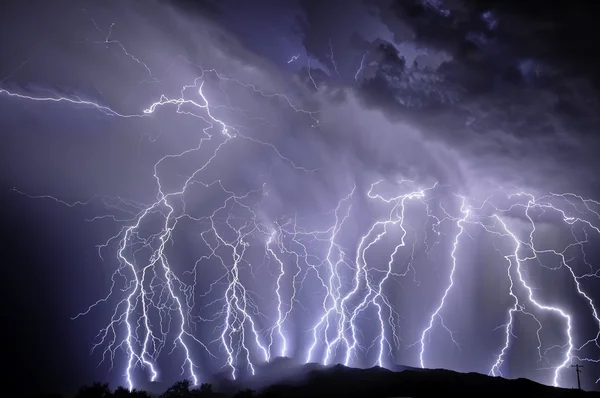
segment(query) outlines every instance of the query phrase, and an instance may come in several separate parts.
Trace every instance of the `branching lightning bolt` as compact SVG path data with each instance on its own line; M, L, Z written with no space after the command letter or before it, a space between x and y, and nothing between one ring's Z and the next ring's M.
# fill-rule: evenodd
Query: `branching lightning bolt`
M113 366L118 351L125 351L124 379L131 390L136 384L135 370L141 369L151 381L159 379L159 358L166 347L181 356L181 372L196 385L202 378L196 355L200 351L214 360L220 360L234 379L243 368L255 375L257 365L278 356L293 356L291 330L298 329L291 315L298 307L310 314L309 345L300 348L304 361L361 366L371 349L377 350L374 365L384 367L392 364L401 344L399 314L392 304L390 283L413 272L416 284L415 252L423 248L429 258L437 243L446 238L451 245L447 258L449 275L420 332L418 362L422 368L433 359L428 352L434 329L441 326L460 350L459 341L444 320L456 284L461 261L469 253L464 242L476 230L493 237L498 254L505 260L511 307L507 309L507 321L498 327L504 332L489 373L500 376L514 336L513 329L517 317L525 316L535 320L538 358L552 369L551 384L560 385L562 371L574 360L600 363L600 359L587 355L591 348L600 349L600 318L591 294L585 292L581 280L600 279L600 271L587 261L585 249L592 234L600 235L600 203L572 193L544 195L538 198L527 192L501 193L503 206L496 205L492 195L479 206L472 206L470 197L442 192L440 185L402 180L392 185L393 194L384 194L383 181L374 182L365 193L353 186L323 219L327 226L311 229L295 216L282 222L263 216L260 202L268 195L268 184L238 192L220 179L208 178L208 169L225 154L232 143L241 140L267 149L295 173L315 173L319 170L295 163L271 143L241 132L239 126L230 125L216 110L222 108L239 113L232 105L216 105L209 94L207 75L275 101L310 119L312 127L320 125L315 112L302 109L283 93L269 93L256 86L198 66L200 73L174 97L162 94L138 113L130 114L82 97L57 94L46 96L0 88L0 95L8 100L59 103L80 108L88 108L114 118L154 118L161 109L197 120L200 134L197 146L158 159L152 170L157 192L149 204L119 198L95 197L88 201L68 202L49 195L36 196L14 191L32 198L49 199L72 208L99 201L112 213L91 218L90 222L109 218L122 228L97 247L100 256L114 246L116 266L108 293L73 318L87 315L100 305L115 303L109 320L98 334L92 350L102 349L102 359ZM554 272L565 272L599 328L596 334L582 340L572 332L579 317L558 304L546 302L526 273L526 264L536 264ZM198 242L204 251L191 270L181 273L168 250L182 224L194 223L200 230ZM258 247L274 277L271 300L276 304L271 314L260 306L245 272L253 276L259 266L250 252ZM570 228L573 241L560 249L542 248L539 225L543 217L558 217L560 226ZM362 211L355 204L358 195L370 201L378 214L354 238L355 251L348 250L344 233ZM144 71L146 82L158 82L148 65L128 51L121 42L112 38L112 24L106 34L92 21L104 39L95 43L114 47ZM201 160L199 166L176 186L163 175L168 162L186 159ZM544 340L541 312L561 321L564 342L548 346ZM219 194L219 204L198 217L190 206L190 197L203 196L206 191ZM203 293L194 292L199 279L204 276L200 267L207 262L221 271ZM317 311L301 301L302 292L314 280L319 294ZM198 323L214 324L215 339L205 343L194 333ZM361 330L360 321L369 313L376 315L375 330ZM511 225L512 218L525 219L530 232L525 236ZM572 261L577 254L588 269L582 274ZM560 266L551 268L543 263L547 255L559 260ZM201 310L211 311L211 317L199 316L196 299L203 298ZM411 262L402 270L398 257L406 251ZM424 215L425 225L412 225L411 216ZM560 362L548 359L550 351L560 351ZM364 68L366 51L355 75L357 81ZM331 44L329 40L331 64L339 77ZM454 231L450 236L441 231L448 223ZM309 80L319 89L312 77L307 54ZM147 225L160 220L154 230ZM300 55L294 55L287 63L294 62Z

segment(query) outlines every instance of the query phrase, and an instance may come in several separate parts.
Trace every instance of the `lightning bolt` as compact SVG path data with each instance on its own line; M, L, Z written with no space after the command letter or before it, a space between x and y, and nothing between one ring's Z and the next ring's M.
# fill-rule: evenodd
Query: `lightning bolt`
M73 319L89 314L97 305L108 302L117 292L116 285L119 278L126 279L123 299L117 303L110 321L99 333L93 349L103 346L102 361L109 357L112 368L117 349L124 347L128 354L125 370L125 377L129 389L134 389L133 370L138 366L147 369L153 382L158 378L158 371L154 363L167 343L167 336L171 331L172 313L176 314L177 322L172 351L178 348L183 352L182 374L186 373L194 384L198 384L197 366L192 358L190 344L197 343L212 357L217 358L209 348L191 333L197 319L192 313L194 298L193 288L195 284L189 285L176 275L165 251L167 243L171 241L178 223L187 219L211 225L200 236L211 254L199 260L216 258L226 270L227 287L222 298L224 305L214 319L199 319L203 321L213 321L219 316L224 319L220 340L227 354L227 362L235 379L235 359L243 352L251 373L255 372L247 339L250 335L256 346L263 354L262 360L270 360L267 348L262 344L255 316L261 315L240 278L240 268L248 244L246 240L252 233L261 232L262 226L257 223L236 228L228 217L225 224L236 233L234 239L225 238L219 227L219 213L228 209L231 204L245 210L256 219L256 214L244 201L253 191L240 196L226 189L219 180L208 183L199 182L199 177L231 140L239 137L270 148L283 160L298 170L310 171L296 165L271 144L246 136L214 115L213 107L204 92L205 75L212 72L221 81L234 82L267 98L281 98L297 112L305 113L317 124L314 113L297 108L285 94L266 93L255 86L222 76L216 70L203 70L192 84L182 86L179 97L173 98L163 95L139 114L124 114L102 104L75 96L37 96L0 89L0 94L16 99L43 102L62 102L92 108L108 116L127 118L149 117L162 107L173 106L178 114L194 117L205 123L199 145L177 154L164 156L154 166L154 177L158 190L156 201L148 205L136 206L132 218L125 220L134 222L99 246L99 250L108 247L112 241L118 241L117 259L120 265L112 276L112 285L106 297L98 300ZM168 160L184 158L201 153L210 143L214 143L205 162L190 175L179 190L165 192L160 174L161 166ZM196 184L208 188L217 187L229 197L208 217L194 218L178 205ZM150 68L126 49L121 42L111 38L113 23L102 44L117 46L127 57L144 67L149 76L153 77ZM162 216L163 222L160 232L144 237L142 225L154 216ZM84 205L90 202L68 203L48 195L40 196L71 206ZM136 258L143 249L149 249L150 253L145 263ZM121 200L114 208L122 210L133 203ZM119 327L125 325L124 338L119 339ZM229 259L218 251L229 248ZM152 320L151 311L158 320L157 324ZM188 91L195 91L196 97L188 95ZM219 132L220 138L212 133L213 129ZM92 21L97 30L102 33L95 21ZM209 242L208 234L215 240Z
M313 339L307 355L306 362L313 361L313 353L319 341L319 336L323 335L325 350L324 363L328 364L335 354L337 346L341 344L345 349L344 365L348 366L357 349L362 349L357 339L357 318L372 305L376 308L379 330L377 339L379 348L376 362L377 366L384 366L384 355L392 355L393 349L398 347L400 339L397 329L397 314L384 292L384 285L392 276L405 276L408 271L401 273L395 272L393 268L395 257L399 250L406 245L405 209L407 200L418 200L425 205L427 216L435 218L439 222L440 220L432 216L424 199L428 193L436 188L437 183L430 187L391 197L386 197L373 192L381 181L372 184L366 196L373 200L378 200L392 206L386 219L374 222L365 234L360 238L353 265L352 289L345 294L341 293L342 279L338 266L344 262L347 256L336 242L336 237L348 214L340 218L339 213L340 207L347 198L341 200L335 212L336 222L331 232L329 250L326 258L329 272L329 283L324 287L327 293L323 302L323 314L312 330ZM386 236L390 229L396 227L400 230L400 239L393 249L385 271L370 266L365 254ZM373 282L373 273L383 275L377 284ZM354 298L362 295L362 299L354 303ZM413 181L399 181L401 186ZM334 247L337 254L336 259L332 259ZM332 332L334 334L332 339L328 338ZM386 333L389 325L389 338Z
M439 319L443 327L448 331L453 342L458 345L451 332L445 325L441 315L444 305L451 290L454 285L454 276L457 265L457 256L456 258L460 238L464 231L464 227L463 224L469 216L470 210L465 207L465 198L461 196L461 205L460 210L464 217L454 219L458 228L458 231L453 242L453 248L450 255L452 264L449 279L449 283L445 289L439 305L430 316L428 326L422 331L420 342L421 349L419 355L419 359L421 367L425 367L424 363L425 347L426 346L425 339L433 328L435 320Z
M313 86L317 91L320 90L317 84L312 75L311 61L311 57L307 54L307 70L308 76Z
M500 223L505 233L509 235L515 246L515 251L510 260L515 262L519 281L526 290L528 299L536 308L557 314L564 319L567 341L562 348L566 348L564 356L564 361L555 368L553 383L555 387L559 385L560 372L575 358L584 361L595 361L588 358L580 358L573 354L580 351L587 345L593 343L598 346L598 339L600 335L600 320L593 300L583 291L579 281L581 277L576 275L574 269L570 266L565 254L569 249L579 246L583 250L583 244L587 242L587 234L584 229L586 241L576 240L568 245L561 251L550 249L539 250L534 244L534 237L536 230L536 224L531 213L537 209L544 213L551 211L558 213L562 221L569 225L581 224L585 227L590 228L596 233L600 233L600 229L588 220L582 218L567 215L566 211L550 203L549 199L556 198L564 199L567 205L571 205L575 211L580 212L572 202L568 201L567 197L573 197L580 200L588 212L598 217L598 213L589 208L589 204L598 202L587 200L573 194L553 194L537 199L532 195L522 192L512 195L518 197L526 197L528 200L526 205L514 205L524 207L525 215L531 226L528 242L523 242L512 232L508 229L505 222L498 216L494 216ZM575 347L572 334L572 316L559 307L542 304L534 298L533 289L525 280L520 264L525 261L539 261L538 254L551 254L560 258L560 266L567 269L575 285L577 292L589 305L599 331L594 338L587 341L579 347ZM509 341L508 336L506 342L498 359L492 370L498 369L502 362L503 353L509 348ZM528 256L519 256L519 250L524 246L532 253ZM508 323L507 328L512 325L512 317ZM538 332L538 342L541 328L541 323Z
M359 67L356 72L354 77L356 82L358 79L360 75L363 70L364 66L364 62L367 55L368 55L369 51L367 51L362 55L361 60Z
M340 79L341 79L341 76L338 70L337 64L335 60L333 45L332 46L331 37L328 41L330 52L329 57L335 72Z
M552 384L559 387L561 372L575 359L582 361L597 362L596 359L575 355L591 344L599 346L600 329L600 321L594 301L582 288L580 280L594 274L577 275L566 256L568 251L578 247L584 255L584 262L591 267L585 260L583 246L587 241L587 231L583 229L586 239L579 240L571 229L575 241L567 245L563 250L547 249L538 249L534 243L537 230L535 219L552 212L558 214L562 222L572 227L578 224L599 234L600 229L582 215L592 215L597 219L599 214L590 207L598 202L570 193L546 195L536 199L533 195L525 192L518 192L507 195L507 199L527 198L527 203L516 203L506 208L494 205L488 198L480 208L467 205L463 197L462 211L465 216L456 222L460 229L456 237L452 254L452 266L450 282L443 296L440 304L432 314L427 328L423 331L421 339L420 365L425 368L424 358L426 339L432 328L436 317L443 321L440 315L449 292L454 284L453 275L457 265L456 251L459 245L459 236L464 233L466 223L482 227L485 232L504 238L509 238L514 250L502 255L508 262L507 274L509 282L509 293L514 303L508 312L508 322L501 326L504 330L504 344L489 372L492 375L502 375L501 368L510 345L515 318L515 314L520 313L532 318L537 323L536 336L539 361L547 360L542 353L542 342L541 338L542 324L533 312L548 312L557 316L563 320L565 340L564 345L549 347L545 352L557 348L564 349L563 360L553 368ZM577 293L588 303L593 317L598 327L599 332L591 339L586 340L582 345L576 347L572 333L573 314L558 306L545 304L535 296L534 289L527 280L523 268L523 262L534 261L549 269L556 271L561 268L566 268L576 288ZM513 209L523 208L523 215L531 226L527 241L520 239L517 234L510 229L505 220ZM558 257L560 261L560 267L551 268L544 266L539 254L549 254ZM522 301L514 290L513 268L517 277L516 281L526 293ZM495 211L493 215L478 214L487 204ZM580 210L569 198L577 199L586 211ZM551 203L552 199L563 199L563 206ZM581 216L568 215L568 207ZM530 254L522 255L525 248ZM531 306L531 310L527 310L527 304ZM492 220L491 226L487 221Z
M305 362L360 364L360 354L376 349L375 366L389 366L401 344L399 314L391 303L389 284L412 273L416 284L415 252L423 247L428 257L437 243L446 238L451 243L449 277L420 334L418 362L424 368L433 330L439 326L448 332L452 342L460 349L460 343L442 318L458 281L456 272L467 253L464 242L473 227L494 237L495 249L505 261L511 306L507 310L507 321L497 328L503 330L501 345L488 373L502 376L503 363L510 350L516 316L525 316L535 320L538 361L550 363L553 384L559 386L562 372L573 360L600 363L586 352L600 347L600 318L591 294L585 291L581 281L600 278L600 272L588 262L585 250L590 234L600 234L600 203L573 193L553 193L537 198L528 192L501 193L501 200L511 205L499 206L491 196L479 206L473 206L471 198L457 194L443 196L441 185L402 180L393 185L393 195L378 180L363 193L354 186L323 219L326 227L307 228L297 216L279 222L265 216L261 206L270 193L268 183L238 193L223 180L206 177L218 158L225 157L233 142L240 141L267 149L294 172L312 174L320 170L297 164L273 144L242 133L240 126L231 125L215 111L222 108L248 116L240 109L216 103L210 95L208 74L222 84L233 84L263 98L276 101L308 119L312 127L319 127L317 112L300 108L287 94L266 92L257 86L196 65L199 75L180 89L178 96L158 95L137 113L128 114L87 98L57 94L46 96L0 88L0 95L12 101L30 101L93 110L114 118L153 118L164 110L198 121L198 145L160 158L152 168L157 195L147 204L120 198L99 197L70 203L50 195L37 196L14 190L33 199L51 199L62 205L78 208L99 200L110 212L87 220L110 219L122 227L98 247L99 257L112 248L116 265L108 293L72 318L89 315L97 306L114 303L110 318L95 338L92 350L101 349L101 362L109 361L112 369L118 351L125 351L124 377L129 389L134 389L138 367L152 382L160 378L159 359L166 348L181 355L181 373L197 385L202 378L196 355L200 351L215 361L221 361L235 380L243 368L255 375L258 363L291 354L293 341L291 331L299 329L291 315L298 307L311 315L308 347L301 347ZM573 334L577 317L562 306L545 302L523 268L532 262L555 272L565 272L599 328L596 334L582 340ZM190 271L180 272L168 249L177 240L176 233L190 223L199 228L198 243L204 252ZM541 247L538 226L546 217L570 229L573 241L558 249ZM260 307L259 294L251 288L255 273L263 265L275 269L272 296L274 307L273 316ZM103 40L93 43L113 47L143 70L146 77L142 82L159 83L149 66L113 37L113 25L105 33L92 21ZM366 197L377 213L365 228L352 237L356 249L348 250L345 233L357 225L355 201L359 195ZM563 327L563 343L548 346L543 339L542 312L558 319ZM196 161L195 169L178 182L165 176L168 163L179 160ZM301 299L310 277L316 281L317 314ZM195 336L199 323L214 324L215 339L205 343ZM198 281L208 273L201 267L206 263L220 275L211 279L207 291L196 292ZM202 198L218 195L218 205L203 205L201 215L196 215L192 199ZM376 317L370 342L361 326L362 319L372 311ZM530 228L525 238L510 223L518 214ZM577 254L588 269L583 274L571 263ZM547 255L559 259L559 267L548 267L543 260ZM449 238L442 232L441 225L449 223L456 232ZM560 349L561 360L553 364L546 354ZM407 250L410 263L402 269L398 256ZM412 225L412 215L425 217L425 224ZM357 81L364 68L366 51L355 75ZM372 254L379 249L387 250L383 261ZM338 76L332 46L329 40L331 62ZM263 264L255 262L255 250L263 254ZM310 73L310 59L307 55L309 79L318 88ZM445 198L455 210L447 212ZM200 310L196 305L197 298L203 298Z
M300 56L300 54L298 54L291 56L291 58L286 62L289 64L293 63L294 61L298 60L298 59Z
M328 348L332 345L328 341L328 335L330 324L330 317L336 316L338 317L343 314L343 310L340 306L340 300L341 278L337 268L344 262L344 254L341 248L336 242L336 238L344 223L348 218L351 205L347 205L346 213L340 218L340 212L343 205L349 201L354 194L356 188L354 187L348 196L340 200L334 212L335 220L334 226L330 229L329 244L326 259L327 269L329 272L328 282L326 284L317 271L321 285L325 288L326 294L323 299L322 305L323 309L323 314L312 330L313 341L307 352L306 363L311 362L313 353L318 342L318 335L322 329L327 346ZM329 354L329 348L324 361L327 365ZM336 253L337 261L331 257Z
M160 83L160 81L154 77L151 70L147 64L132 54L128 52L126 48L120 41L111 39L112 33L115 23L111 24L106 34L101 30L95 20L96 19L92 19L92 22L97 31L104 37L104 41L96 41L93 43L100 44L104 44L107 48L113 45L118 47L122 53L139 65L143 67L151 80L144 80L139 83L147 82Z
M284 334L282 329L285 318L290 312L283 313L282 310L283 303L281 293L281 283L282 279L285 275L285 267L283 262L277 255L270 246L272 242L275 235L274 235L269 238L267 245L267 250L276 261L279 266L279 271L276 282L277 310L277 320L274 329L276 329L278 334L280 337L282 346L280 356L285 356L287 349L287 341ZM272 343L272 331L268 350L270 351ZM292 307L290 305L290 310Z

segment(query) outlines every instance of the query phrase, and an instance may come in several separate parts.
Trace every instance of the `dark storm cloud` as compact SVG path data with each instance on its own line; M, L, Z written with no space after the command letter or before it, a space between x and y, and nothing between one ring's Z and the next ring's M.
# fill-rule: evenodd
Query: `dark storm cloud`
M492 184L513 184L543 191L579 189L591 193L600 188L594 174L598 164L595 158L599 142L594 133L600 123L597 110L600 103L593 87L597 79L597 61L590 56L594 52L589 29L591 19L582 9L561 3L558 10L546 3L534 2L525 5L525 12L504 2L437 2L395 1L368 1L394 38L392 44L381 39L370 41L364 80L358 93L366 106L380 108L394 121L403 121L422 131L424 140L439 142L457 154L464 175L472 177L480 183L486 180ZM305 37L323 37L325 23L313 16ZM399 46L410 43L421 52L414 63L402 61L414 55L400 53ZM345 19L344 26L354 26L351 16ZM323 16L322 12L313 11L310 15ZM336 13L338 18L344 19L344 13ZM308 42L308 47L323 52Z
M314 218L329 210L356 184L360 203L369 184L380 179L413 179L426 186L437 180L457 192L484 195L497 185L513 184L541 191L573 189L585 194L599 191L596 129L600 122L594 62L584 62L591 49L585 28L560 25L550 3L528 2L524 13L505 2L427 1L320 1L280 2L200 1L178 1L110 3L36 2L16 4L0 14L0 45L11 56L0 59L0 87L34 95L75 95L104 104L122 113L138 113L161 95L178 96L182 85L191 83L205 69L215 68L222 75L253 87L207 74L204 80L216 113L248 138L239 137L207 168L204 182L219 178L239 191L264 188L259 214L266 222L304 212ZM118 195L147 202L157 194L152 166L162 157L197 146L204 122L174 113L174 106L143 119L112 118L79 106L34 103L2 98L1 124L8 144L1 147L2 183L35 194L52 194L66 200L84 200L95 194ZM209 152L165 162L157 171L164 179L165 189L175 189ZM218 194L192 191L186 199L190 212L209 212L219 200ZM192 230L175 256L187 265L199 245ZM354 228L358 231L371 215L368 204L358 203ZM432 277L425 299L433 309L441 279ZM458 296L469 298L470 267L464 267ZM287 64L291 54L311 55L311 74L317 81L317 88L311 82L305 57ZM424 320L407 325L408 339L417 338ZM490 359L474 351L472 357L485 364L463 368L482 370ZM68 308L72 315L99 297L95 296ZM127 49L128 54L116 43L103 43L109 33ZM425 308L405 303L422 316ZM480 251L486 262L491 248ZM415 359L413 350L401 358ZM494 268L504 276L504 264ZM100 225L96 235L107 235ZM292 27L280 21L297 21ZM465 307L455 304L457 314ZM328 222L325 216L313 223ZM84 243L94 248L98 241Z
M218 2L210 0L160 0L160 4L161 3L165 5L170 5L184 13L195 13L201 17L210 16L217 16L221 14L220 9L218 6Z

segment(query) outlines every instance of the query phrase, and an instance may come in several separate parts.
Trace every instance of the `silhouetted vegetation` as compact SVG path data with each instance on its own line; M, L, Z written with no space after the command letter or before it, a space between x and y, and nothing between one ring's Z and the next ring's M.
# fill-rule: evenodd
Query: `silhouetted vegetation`
M585 392L574 389L556 388L543 385L524 379L510 380L473 373L467 374L444 370L406 370L399 373L380 368L373 368L364 370L349 368L338 365L334 367L310 371L307 379L273 385L257 391L245 388L235 392L220 392L214 391L211 384L203 384L195 388L186 380L177 382L160 395L152 395L143 391L129 391L121 386L112 392L107 384L96 383L81 388L73 398L251 398L276 398L353 397L378 398L401 396L412 397L465 395L470 396L483 396L492 395L505 396L509 394L528 396L559 397L600 397L599 392ZM50 394L37 397L41 398L67 398Z
M177 382L167 389L164 393L159 396L159 398L214 398L227 397L227 395L220 394L213 391L212 385L205 383L201 384L199 388L191 388L189 381L186 380Z

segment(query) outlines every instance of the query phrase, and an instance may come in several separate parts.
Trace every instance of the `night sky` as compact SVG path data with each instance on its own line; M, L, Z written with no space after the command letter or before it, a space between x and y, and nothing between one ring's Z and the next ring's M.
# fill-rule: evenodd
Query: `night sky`
M300 362L325 362L330 343L329 361L358 367L407 365L526 378L570 388L577 384L572 364L583 364L582 387L595 390L600 387L600 250L600 156L600 59L597 55L597 13L583 1L356 0L336 1L26 1L4 3L0 10L0 209L2 222L2 363L9 365L1 383L9 389L73 391L77 386L97 380L116 385L147 386L154 369L161 384L185 378L201 382L216 373L247 377L267 359L285 355ZM336 342L336 327L318 323L330 309L328 321L344 330Z

